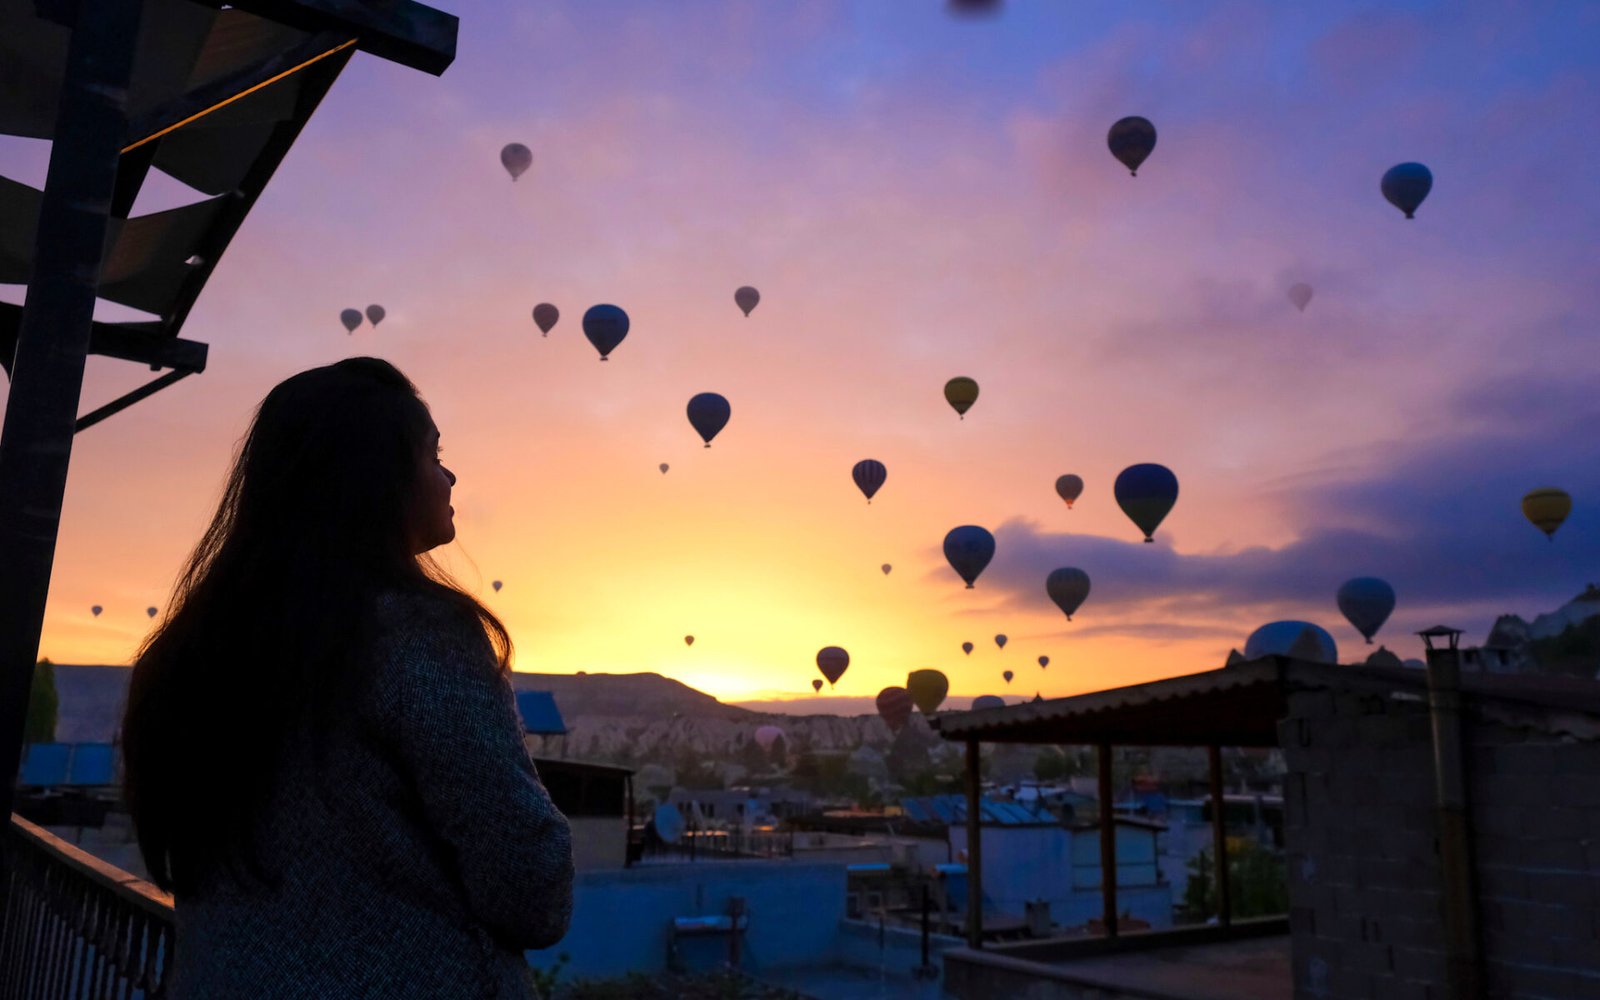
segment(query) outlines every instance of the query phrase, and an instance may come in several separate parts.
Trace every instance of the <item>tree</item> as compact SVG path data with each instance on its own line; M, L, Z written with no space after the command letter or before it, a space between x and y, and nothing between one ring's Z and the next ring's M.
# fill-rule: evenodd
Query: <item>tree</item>
M59 698L56 690L53 663L47 658L38 662L31 688L24 730L24 743L54 742L59 710Z
M1247 838L1228 837L1227 844L1232 918L1244 918L1282 914L1288 912L1287 872L1284 860L1272 851ZM1208 847L1189 860L1187 867L1189 876L1185 891L1184 905L1191 917L1203 919L1217 914L1213 855Z

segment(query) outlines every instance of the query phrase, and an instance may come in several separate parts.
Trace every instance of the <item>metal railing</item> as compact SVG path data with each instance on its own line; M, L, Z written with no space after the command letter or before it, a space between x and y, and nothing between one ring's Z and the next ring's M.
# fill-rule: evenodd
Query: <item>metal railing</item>
M4 834L3 920L0 924L0 1000L162 998L174 940L174 914L171 895L77 848L15 814Z

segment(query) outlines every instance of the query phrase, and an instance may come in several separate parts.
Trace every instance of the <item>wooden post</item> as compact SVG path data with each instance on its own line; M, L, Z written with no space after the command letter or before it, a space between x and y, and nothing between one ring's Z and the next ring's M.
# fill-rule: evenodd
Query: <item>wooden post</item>
M1226 836L1220 746L1213 745L1208 747L1209 775L1213 824L1214 877L1216 885L1217 916L1220 927L1228 927L1231 923L1231 893Z
M126 122L127 93L143 4L134 0L80 0L68 49L38 227L33 235L33 267L20 323L0 447L0 605L0 820L9 821L28 703L49 586L106 238Z
M1097 749L1099 805L1099 822L1103 910L1102 915L1106 937L1115 939L1118 933L1117 872L1112 781L1112 747L1108 744L1100 744Z
M979 742L968 739L966 753L967 851L967 923L969 948L978 949L982 948L982 877L980 771Z

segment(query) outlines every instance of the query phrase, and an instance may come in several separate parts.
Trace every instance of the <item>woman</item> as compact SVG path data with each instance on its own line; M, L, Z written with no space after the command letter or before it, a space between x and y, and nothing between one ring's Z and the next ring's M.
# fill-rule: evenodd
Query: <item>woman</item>
M292 376L267 394L240 449L218 510L180 580L168 616L139 652L120 738L125 762L124 790L150 877L176 898L176 945L168 980L170 998L290 997L532 997L524 949L549 947L563 936L570 914L573 871L569 824L551 802L528 755L509 679L510 637L491 611L452 585L425 553L454 539L450 492L456 478L439 461L438 431L413 384L384 360L355 358Z

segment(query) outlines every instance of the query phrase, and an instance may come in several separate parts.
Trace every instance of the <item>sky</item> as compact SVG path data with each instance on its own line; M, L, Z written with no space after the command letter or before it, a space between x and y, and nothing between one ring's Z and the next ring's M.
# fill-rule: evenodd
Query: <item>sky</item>
M817 650L839 644L853 659L833 696L868 698L918 667L945 670L954 695L1060 696L1214 668L1262 622L1297 617L1328 628L1348 663L1369 651L1333 603L1342 580L1371 574L1392 582L1399 604L1378 640L1406 657L1421 654L1414 631L1443 621L1480 642L1497 614L1551 611L1600 576L1600 434L1596 155L1600 153L1600 7L1589 3L1103 3L1008 0L996 18L953 17L939 0L481 1L463 8L457 62L439 79L359 54L325 100L219 264L182 334L211 344L209 367L77 438L40 653L59 662L128 663L214 508L229 461L257 401L291 373L361 353L389 358L417 383L433 410L456 485L457 542L438 554L506 621L522 671L660 672L730 701L796 698L794 712L844 704L811 696ZM1111 497L1117 472L1141 461L1166 464L1181 480L1178 504L1147 546ZM993 530L998 555L970 591L942 559L943 535L961 523ZM1379 196L1380 175L1404 160L1428 164L1435 188L1410 222ZM1126 114L1153 120L1159 144L1134 179L1106 151L1106 129ZM605 364L580 333L582 311L602 301L625 308L633 329ZM1520 496L1543 485L1569 490L1574 512L1550 541L1522 518ZM687 399L704 390L728 397L733 419L707 450L684 417ZM82 411L146 380L135 365L91 358ZM1085 569L1093 591L1070 623L1044 595L1044 578L1059 565ZM2 140L0 174L42 185L47 146ZM977 379L982 394L963 420L943 402L942 385L958 374ZM888 482L869 506L849 478L860 458L886 464ZM174 180L154 178L136 213L198 199ZM531 147L534 166L513 184L497 157L508 141ZM346 335L339 310L373 303L388 317ZM1071 511L1052 487L1068 471L1087 484ZM545 300L562 312L547 338L529 316ZM732 300L746 283L763 297L747 319ZM1296 281L1316 290L1303 314L1285 296Z

